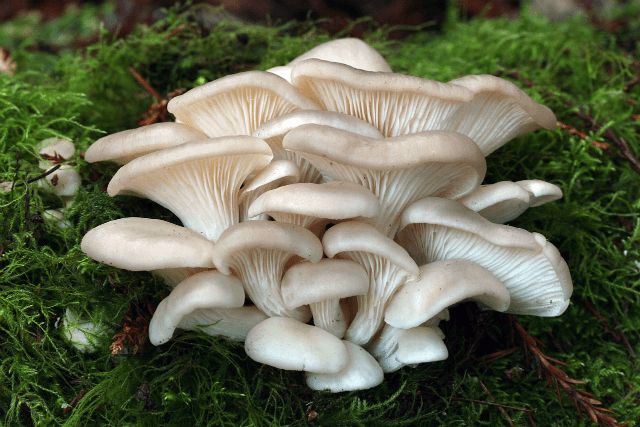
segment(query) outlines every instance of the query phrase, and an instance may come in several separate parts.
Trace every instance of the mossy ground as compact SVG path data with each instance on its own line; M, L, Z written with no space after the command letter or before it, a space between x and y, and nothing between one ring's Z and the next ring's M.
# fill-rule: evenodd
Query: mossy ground
M236 426L351 425L497 426L509 424L498 408L457 399L491 400L481 386L482 382L501 404L537 410L531 414L537 426L591 426L589 419L581 420L567 396L561 401L525 360L524 350L483 366L475 361L490 352L518 346L520 341L511 342L509 322L505 315L479 312L466 304L452 311L452 320L443 325L451 355L448 361L404 369L387 377L382 385L372 390L335 395L307 390L303 375L262 366L246 358L242 346L194 332L182 332L160 348L148 345L141 354L110 356L110 336L101 338L98 351L89 355L74 350L63 338L58 323L67 306L117 332L129 304L159 303L164 286L149 274L127 272L96 263L83 255L78 246L85 231L109 220L135 215L176 221L170 213L145 200L107 196L103 189L117 168L112 164L87 164L78 156L71 160L83 178L83 187L67 214L74 227L62 229L40 221L45 209L62 207L61 201L32 183L0 195L0 425ZM567 374L588 384L580 387L596 395L620 422L640 423L640 364L622 340L617 343L584 303L591 303L615 328L617 320L635 354L640 354L639 207L640 177L612 144L608 151L597 147L592 141L607 142L602 133L608 128L627 141L636 155L640 152L637 122L639 85L626 85L638 74L627 32L614 35L600 31L580 18L553 25L542 18L525 14L518 20L459 20L454 9L443 33L418 33L401 42L387 39L387 30L373 27L367 37L396 71L444 81L468 74L499 73L554 110L560 121L588 133L585 140L564 130L540 131L513 141L489 157L487 183L504 180L543 179L562 187L564 199L526 212L513 225L542 233L558 247L571 269L575 290L572 304L564 315L555 319L518 318L528 331L548 345L544 353L568 363ZM32 52L25 47L48 35L46 25L37 32L4 31L29 22L0 25L0 46L11 47L19 69L14 75L0 75L0 181L24 182L40 174L33 146L51 135L70 138L82 152L100 135L134 127L153 100L127 70L131 65L163 95L179 87L192 87L227 74L282 64L330 37L313 28L313 23L267 27L232 24L209 25L196 8L169 11L165 20L151 27L141 27L122 41L103 31L98 42L81 51L70 49L54 53ZM573 114L581 108L603 125L601 131L582 130L583 121ZM525 412L506 409L515 425L532 425ZM71 411L63 410L83 389L87 392ZM64 32L73 20L67 16L52 32ZM73 12L90 21L92 10ZM169 38L164 37L184 23L187 27ZM316 419L309 422L309 412L316 411ZM142 392L148 381L148 399Z

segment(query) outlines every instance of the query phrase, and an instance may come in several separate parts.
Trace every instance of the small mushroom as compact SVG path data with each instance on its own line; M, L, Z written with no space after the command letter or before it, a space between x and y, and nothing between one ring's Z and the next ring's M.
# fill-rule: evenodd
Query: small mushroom
M385 322L394 327L406 329L416 327L437 316L448 307L464 300L472 299L497 311L504 311L510 306L510 297L508 289L488 270L473 262L459 259L448 259L434 262L420 266L419 277L402 285L390 300L385 311Z
M57 137L54 137L43 140L37 144L35 148L41 158L39 162L39 167L43 169L48 169L54 165L71 159L75 153L75 145L69 140Z
M172 290L169 296L161 301L154 313L149 326L149 339L153 345L160 345L168 341L183 318L197 309L212 308L238 308L243 306L245 297L242 283L235 277L222 274L218 271L213 270L199 273L192 276L182 282Z
M250 71L226 76L190 90L184 94L173 98L166 107L181 123L205 133L211 138L232 135L250 135L263 123L275 117L300 109L317 110L318 106L299 92L284 79L271 73L263 71Z
M527 180L515 182L504 181L489 185L482 186L459 200L462 204L475 211L492 222L497 223L506 223L516 218L530 207L538 206L562 198L562 191L555 185L539 180Z
M425 198L407 207L403 213L400 229L396 239L420 265L446 259L464 259L477 263L492 273L509 290L511 301L507 313L524 314L542 316L557 316L566 310L573 287L568 267L556 248L541 235L506 225L495 224L456 201L438 198Z
M269 221L255 220L237 224L224 231L215 245L212 258L216 268L225 274L233 273L240 278L251 301L269 316L290 317L307 323L311 316L310 309L306 306L291 309L287 308L281 296L281 281L287 262L295 256L317 263L322 257L322 244L314 234L300 226Z
M281 317L270 317L253 328L249 333L245 342L245 350L250 359L281 369L302 371L325 374L336 374L347 366L349 359L349 354L343 341L323 329L302 323L294 319Z
M101 338L106 338L108 331L106 325L80 318L78 314L67 308L63 317L63 322L62 331L63 335L70 343L73 347L82 352L89 353L96 351L98 347L97 340Z
M334 374L306 373L306 382L309 387L314 390L328 390L334 393L348 391L363 390L375 387L383 382L384 377L383 370L375 359L366 350L359 346L348 341L343 341L348 353L349 360L346 366L341 370Z
M249 209L249 217L265 213L272 217L277 221L291 223L316 231L320 226L324 227L328 220L342 220L354 218L374 218L380 214L380 205L378 200L372 192L360 185L350 182L335 181L323 184L301 183L288 185L266 192L256 199Z
M369 276L370 284L368 293L357 297L358 305L358 311L345 335L346 339L359 345L365 345L380 329L383 325L384 310L389 299L400 285L407 281L415 278L419 272L419 268L404 249L389 238L381 234L371 225L356 221L347 221L334 226L325 233L322 241L325 253L331 258L335 257L351 259L363 266Z
M369 287L369 278L365 269L355 262L349 260L333 259L324 259L316 263L302 262L291 267L283 276L281 287L282 297L287 307L292 309L304 305L309 305L313 316L314 325L328 331L339 338L343 337L348 325L345 320L340 304L340 299L358 295L364 295Z

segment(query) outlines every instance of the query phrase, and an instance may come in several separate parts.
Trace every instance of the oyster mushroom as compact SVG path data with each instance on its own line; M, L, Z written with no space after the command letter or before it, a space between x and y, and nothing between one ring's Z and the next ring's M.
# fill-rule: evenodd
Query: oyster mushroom
M368 293L357 297L358 311L346 333L344 338L359 345L365 345L383 327L383 318L386 304L398 287L408 280L414 279L419 273L419 268L404 249L389 238L383 235L371 225L356 221L347 221L334 226L325 233L322 241L325 253L331 258L335 257L351 259L363 266L369 276L370 284Z
M339 338L343 337L348 325L347 324L340 306L340 299L365 294L369 287L369 278L365 269L355 262L349 260L335 259L324 259L316 263L302 262L291 267L283 276L281 287L282 298L288 308L294 308L304 305L309 305L313 316L314 325L331 333Z
M326 126L310 124L297 127L286 135L283 142L284 147L304 157L325 175L333 180L355 182L372 191L380 200L381 214L371 221L378 230L389 237L393 237L399 225L400 215L405 206L424 197L433 196L454 198L463 196L478 187L486 171L486 162L480 150L473 141L461 134L445 131L431 131L377 140Z
M396 239L420 265L447 259L464 259L480 265L496 276L509 291L511 300L507 313L543 316L557 316L566 310L573 288L568 267L556 248L541 235L506 225L495 224L456 201L438 198L425 198L407 207L402 215L402 222Z
M243 182L248 176L255 173L268 165L272 157L270 148L263 140L248 136L230 136L218 138L195 141L157 151L135 159L120 168L109 183L108 192L111 196L122 194L148 198L172 211L182 222L184 226L200 233L214 242L225 229L239 221L238 193Z
M212 138L230 135L250 135L263 123L271 119L296 110L318 110L318 106L299 92L284 79L271 73L263 71L250 71L226 76L190 90L184 94L173 98L166 107L181 123L198 130Z
M215 265L223 274L234 274L240 278L251 301L269 316L290 317L306 323L311 317L310 309L306 306L291 309L287 308L281 296L281 281L287 262L294 256L317 263L322 257L322 244L314 234L300 226L269 221L255 220L237 224L224 231L215 245L212 258Z
M258 362L286 370L295 370L327 374L334 374L339 372L347 366L349 359L349 354L343 341L321 328L304 324L294 319L281 317L271 317L254 327L249 333L245 342L245 350L248 356Z

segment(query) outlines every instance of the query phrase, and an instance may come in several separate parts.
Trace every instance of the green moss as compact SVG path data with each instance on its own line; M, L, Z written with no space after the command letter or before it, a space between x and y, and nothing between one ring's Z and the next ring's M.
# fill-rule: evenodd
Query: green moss
M141 354L112 357L109 352L110 336L103 337L98 353L80 354L65 342L57 325L67 306L116 332L130 303L160 300L163 286L149 274L123 271L94 262L79 251L79 241L87 230L112 219L138 215L177 221L169 212L145 200L107 196L103 189L118 168L111 164L88 164L77 156L71 160L83 178L83 187L67 215L74 227L65 230L39 221L45 209L62 207L62 201L31 184L0 195L0 425L169 425L260 426L309 425L398 426L508 425L497 408L453 398L488 400L481 381L501 404L538 410L531 414L537 425L586 426L567 397L561 402L520 351L490 364L478 365L474 358L519 344L510 340L510 327L505 315L479 312L466 304L452 310L452 320L443 325L451 355L447 361L405 369L387 376L380 388L336 395L306 389L303 374L261 366L247 358L241 346L195 332L179 332L169 344L156 348L149 346ZM29 30L27 39L7 39L19 66L14 76L0 75L0 180L24 182L40 174L33 151L36 143L52 135L72 139L81 151L102 134L132 128L154 100L127 71L132 66L163 95L179 87L190 88L226 74L280 65L329 38L310 23L274 27L240 25L215 12L184 8L168 11L165 20L151 27L139 27L123 41L102 30L99 41L82 51L64 50L46 55L46 66L41 66L43 54L25 49L36 40L47 42L46 31ZM604 142L602 132L588 132L586 141L560 129L537 132L509 143L489 157L487 182L541 178L562 187L564 199L526 212L512 224L543 234L559 248L572 273L575 289L572 306L558 319L519 318L528 331L549 345L544 353L568 363L564 370L617 413L617 419L634 423L640 418L637 392L640 388L639 368L624 342L615 341L583 304L588 300L613 325L616 317L635 352L640 354L639 282L638 278L640 186L638 176L612 147L610 153L592 145L591 138ZM616 37L598 31L580 19L554 24L524 13L518 20L458 20L454 10L442 34L418 33L401 42L386 39L387 29L372 28L366 40L382 52L396 71L444 81L472 73L503 73L537 100L552 108L560 121L580 129L584 123L573 114L580 107L627 141L638 155L637 106L625 99L638 99L638 85L626 92L625 85L637 73L630 56L616 46L628 46L629 33ZM525 412L506 410L516 425L531 425ZM21 20L0 26L0 34L20 34ZM63 410L82 390L88 391L71 412ZM89 21L95 18L95 8L78 11ZM310 410L319 414L313 422L307 420ZM148 381L149 397L141 392ZM51 28L66 28L64 20Z

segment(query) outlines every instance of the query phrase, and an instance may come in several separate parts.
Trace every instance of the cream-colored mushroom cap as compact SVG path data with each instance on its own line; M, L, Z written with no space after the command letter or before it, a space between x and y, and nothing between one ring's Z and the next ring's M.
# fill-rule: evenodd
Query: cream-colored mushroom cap
M464 103L470 102L473 98L473 93L464 87L396 73L363 71L343 64L315 59L307 59L294 65L291 75L291 83L306 96L314 101L324 110L335 111L355 116L372 124L386 137L408 134L429 130L440 129L440 123L455 112Z
M443 121L442 128L459 132L468 136L480 146L486 156L512 139L540 128L552 129L556 127L556 117L549 108L535 101L510 81L491 75L469 75L449 82L449 84L466 88L473 93L473 100Z
M293 152L285 150L282 144L284 136L293 129L304 124L318 124L349 131L369 138L382 139L382 134L372 125L355 117L340 113L328 111L300 110L271 119L260 126L252 135L264 139L272 149L275 159L289 159L299 165L303 173L302 182L316 183L322 178L321 174L306 160Z
M81 179L80 174L69 165L62 165L55 171L46 176L45 178L47 184L44 184L45 188L53 189L54 193L62 197L74 197L81 185ZM40 181L44 183L45 181Z
M530 207L538 206L562 197L562 191L555 185L539 180L514 182L505 181L482 186L459 200L462 204L477 212L492 222L497 223L503 223L513 220Z
M238 201L238 193L242 183L250 174L254 174L269 164L272 158L271 150L263 140L249 136L231 136L190 142L151 153L133 160L119 169L110 182L107 191L112 196L120 194L141 196L152 200L170 210L179 217L185 227L199 232L212 241L216 240L222 231L239 220Z
M330 374L306 373L306 382L309 387L314 390L328 390L334 393L347 391L362 390L372 388L382 383L384 377L383 370L375 359L366 350L359 346L348 341L343 341L348 353L349 358L348 365L336 374Z
M181 329L201 331L209 335L221 335L232 341L239 342L244 342L250 330L258 324L269 317L253 305L246 305L242 307L225 309L221 308L209 308L197 309L183 317L177 327Z
M212 256L216 268L226 274L235 274L242 280L247 294L254 304L269 316L280 316L289 317L306 322L311 318L311 312L306 306L288 310L281 296L281 281L286 264L294 255L317 263L322 257L322 245L319 239L308 230L298 225L278 223L271 221L255 220L236 224L223 232L216 244Z
M168 268L191 267L214 267L211 258L214 244L198 233L177 225L172 224L162 220L130 217L108 222L90 230L82 239L81 248L86 255L99 262L112 266L133 271L145 271Z
M249 71L233 75L229 75L195 88L180 96L173 98L168 104L167 108L179 121L212 137L231 135L250 135L263 123L275 117L300 109L314 110L320 107L304 96L284 79L271 73L263 71Z
M421 265L419 277L402 285L390 300L385 312L385 322L397 328L409 329L420 325L439 314L443 310L452 305L468 299L479 302L497 311L504 311L509 307L510 301L509 291L495 276L486 269L473 262L459 259L448 259Z
M236 277L223 274L218 271L212 270L195 274L182 282L172 290L168 297L162 300L156 309L149 325L149 338L152 344L157 346L166 342L171 338L176 328L185 316L197 309L210 308L238 308L244 305L245 296L242 283Z
M115 133L101 138L94 142L86 151L84 159L89 163L110 160L120 164L125 164L136 158L155 151L192 141L208 138L205 134L197 130L178 123L167 122L153 124L138 128Z
M41 142L36 145L35 149L40 156L44 157L44 159L39 161L39 166L44 169L51 167L53 163L46 157L62 159L60 160L64 161L71 159L75 153L75 147L72 141L62 138L52 137L41 141Z
M288 307L292 308L323 301L344 298L351 296L364 294L369 289L369 278L364 268L357 263L349 260L337 259L324 259L316 263L306 262L299 263L289 268L283 277L281 290L283 298Z
M293 319L280 317L272 317L259 324L250 331L245 342L245 350L248 356L254 360L280 369L304 371L318 373L337 373L347 366L349 359L349 354L343 342L328 332L314 326L307 325Z
M297 183L301 178L301 170L295 163L288 160L274 160L259 172L248 182L244 185L239 194L238 203L240 207L240 221L251 219L268 219L265 214L263 218L258 215L249 216L248 211L252 203L259 197L266 192L275 189L279 187Z
M556 248L541 235L513 227L493 223L456 201L438 198L427 198L412 204L403 211L401 227L396 239L420 265L444 259L464 259L477 263L491 272L507 287L511 296L511 301L508 312L518 314L528 314L542 316L557 316L567 308L573 288L568 267Z
M249 217L264 213L268 214L278 221L294 223L308 228L314 220L320 218L338 220L360 217L373 218L380 214L380 205L377 198L371 191L356 183L335 181L323 184L301 183L288 185L267 192L258 197L249 208Z
M322 125L309 124L296 127L285 136L283 146L305 158L326 176L333 180L355 182L372 191L380 199L381 213L372 222L382 233L392 237L399 224L399 216L404 207L416 200L429 196L456 198L471 192L478 187L486 171L486 162L480 150L473 141L461 134L445 131L430 131L378 140Z
M389 238L383 235L372 226L358 221L347 221L334 226L325 233L322 241L325 253L330 257L348 258L359 263L366 270L370 280L370 287L366 294L357 297L358 305L358 311L345 335L346 339L360 345L365 345L379 330L383 324L384 309L389 299L401 284L416 277L420 270L408 253L399 245Z

